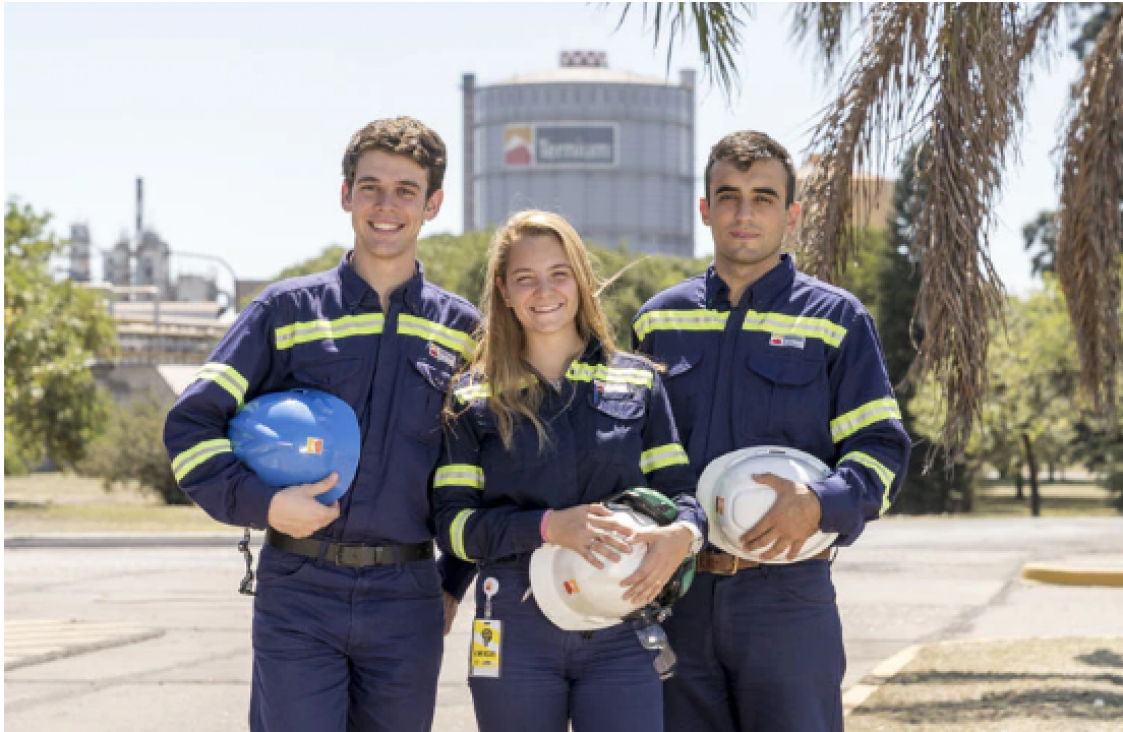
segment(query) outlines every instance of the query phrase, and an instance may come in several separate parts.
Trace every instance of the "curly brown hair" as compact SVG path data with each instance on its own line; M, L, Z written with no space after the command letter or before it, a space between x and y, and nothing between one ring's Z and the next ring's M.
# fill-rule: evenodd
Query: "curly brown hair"
M739 171L745 172L756 161L774 159L780 162L787 173L787 186L785 206L789 206L794 202L796 175L790 154L783 146L766 134L755 131L739 131L726 136L713 146L705 170L705 191L707 204L710 200L711 169L719 161L732 163Z
M375 120L355 133L349 142L342 161L342 172L349 191L352 187L358 162L364 153L373 150L380 150L393 154L409 157L428 172L428 189L425 194L427 199L433 192L441 189L447 164L447 153L445 144L437 133L416 119L404 117Z

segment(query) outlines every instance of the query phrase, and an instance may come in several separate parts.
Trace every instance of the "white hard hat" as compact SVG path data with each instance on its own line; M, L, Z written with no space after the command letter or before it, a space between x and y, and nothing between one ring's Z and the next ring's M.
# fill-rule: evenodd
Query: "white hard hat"
M740 544L741 537L758 523L776 500L774 489L752 480L754 474L770 473L797 483L807 484L826 477L830 472L828 466L810 454L792 448L767 446L742 449L727 454L711 462L703 472L697 490L697 499L704 509L709 521L709 542L728 553L752 561L783 564L805 560L829 548L837 537L836 533L817 532L810 537L794 559L787 559L787 552L768 560L761 559L769 546L747 553Z
M633 544L631 553L620 553L620 561L614 563L602 558L603 569L597 569L578 553L560 546L547 543L532 553L530 568L530 579L534 597L542 611L553 624L564 630L594 630L606 628L621 623L624 617L640 607L622 598L628 588L620 586L620 582L632 574L641 564L647 549L646 543ZM614 513L614 518L635 530L656 525L654 520L629 508L621 508Z

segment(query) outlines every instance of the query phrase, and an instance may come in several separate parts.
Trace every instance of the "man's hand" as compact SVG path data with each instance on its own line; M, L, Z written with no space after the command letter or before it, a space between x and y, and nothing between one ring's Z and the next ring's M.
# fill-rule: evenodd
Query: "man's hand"
M334 501L329 507L322 504L314 497L333 489L339 478L338 473L332 473L327 477L316 483L294 485L278 491L271 500L268 512L268 524L276 530L296 538L305 538L338 518L340 514L339 503Z
M807 486L768 473L753 475L754 480L775 490L777 497L775 502L757 525L741 537L741 545L747 551L755 551L772 545L761 557L765 562L787 552L787 559L791 560L801 551L807 539L818 531L821 517L821 506L817 495Z
M448 636L457 613L459 605L459 601L453 596L447 592L442 592L443 600L444 622L444 635Z
M624 587L628 588L623 598L639 607L645 606L655 600L686 557L694 540L694 534L683 524L672 524L664 527L652 527L639 530L630 539L630 543L647 543L647 551L641 564L634 573L620 583Z

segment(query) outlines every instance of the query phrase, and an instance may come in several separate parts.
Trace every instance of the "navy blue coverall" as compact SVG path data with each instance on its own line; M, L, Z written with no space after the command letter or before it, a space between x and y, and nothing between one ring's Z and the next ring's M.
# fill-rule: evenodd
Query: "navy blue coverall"
M225 426L243 404L261 394L303 387L319 389L345 400L356 411L363 439L359 469L350 490L340 499L340 518L314 534L314 539L385 546L433 540L429 488L440 450L440 411L452 374L474 350L473 333L479 313L466 301L425 281L420 265L415 276L391 294L383 309L377 293L351 268L348 253L336 269L271 285L246 308L170 412L164 438L179 486L214 519L232 525L265 528L273 490L233 455ZM443 647L442 581L451 592L470 581L474 567L453 559L439 570L433 559L354 569L264 546L261 554L253 624L254 665L250 719L253 730L430 730Z
M872 318L851 294L798 272L788 254L781 262L748 289L737 304L729 303L729 289L711 266L707 272L669 288L644 305L633 324L637 349L666 365L665 385L691 466L699 476L711 461L736 449L766 445L788 446L812 454L834 469L827 478L810 485L822 504L821 531L839 533L835 546L852 545L868 521L883 515L900 488L911 446L903 427ZM842 730L841 685L846 665L840 623L828 561L810 561L745 569L732 576L701 574L664 626L679 657L679 670L665 688L666 729L717 732Z
M478 725L482 732L565 732L569 718L576 732L662 730L660 680L652 665L656 652L643 649L628 622L597 631L564 631L550 623L529 594L529 555L543 543L539 529L545 511L598 502L631 487L649 485L672 498L679 507L679 518L695 525L705 535L705 516L694 498L695 480L677 436L660 378L646 359L619 353L608 358L595 341L570 367L558 390L547 384L539 416L547 426L550 442L540 453L537 432L528 419L516 418L512 449L505 449L486 399L490 389L478 376L465 375L454 386L454 404L461 410L446 434L446 448L434 482L434 507L441 550L480 564L476 603L478 617L485 615L484 579L497 578L500 588L492 600L492 618L504 623L500 678L470 678Z

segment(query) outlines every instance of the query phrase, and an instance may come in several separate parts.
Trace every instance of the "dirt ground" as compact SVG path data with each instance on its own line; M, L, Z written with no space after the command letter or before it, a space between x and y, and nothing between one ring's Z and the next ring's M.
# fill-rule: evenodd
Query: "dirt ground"
M883 685L847 718L847 732L871 732L875 730L907 730L921 732L984 730L996 732L1094 732L1123 729L1123 638L1059 638L1007 641L951 642L924 647L913 661Z

